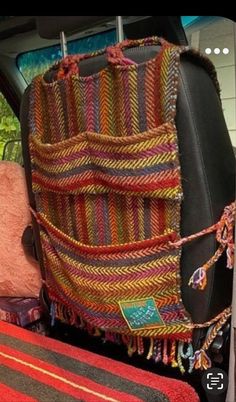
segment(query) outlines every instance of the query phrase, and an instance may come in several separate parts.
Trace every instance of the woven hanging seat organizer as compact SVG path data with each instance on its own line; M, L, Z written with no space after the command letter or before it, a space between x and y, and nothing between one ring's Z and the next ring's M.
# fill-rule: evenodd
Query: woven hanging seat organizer
M207 340L201 350L193 351L191 342L194 325L182 302L181 295L180 261L182 244L204 234L215 232L219 247L215 255L201 268L197 268L189 282L193 287L203 289L207 280L207 271L226 249L229 269L233 263L233 227L235 204L226 207L219 222L206 230L184 239L180 237L180 208L183 197L177 135L175 121L180 55L187 52L207 70L218 90L216 76L211 62L185 46L176 46L156 37L146 39L126 41L96 53L67 57L50 71L58 71L50 83L41 75L32 81L30 97L29 135L33 190L36 201L36 211L32 211L39 224L46 278L45 283L51 303L52 321L56 318L84 328L95 334L101 333L106 339L126 344L130 355L135 352L144 354L144 343L149 345L148 357L184 370L181 359L189 359L189 369L209 367L211 363L206 353L211 340ZM126 47L160 45L160 51L153 59L137 64L122 53ZM108 63L107 67L90 76L80 76L80 60L105 53ZM225 322L231 313L229 307L203 327L215 322L215 333Z

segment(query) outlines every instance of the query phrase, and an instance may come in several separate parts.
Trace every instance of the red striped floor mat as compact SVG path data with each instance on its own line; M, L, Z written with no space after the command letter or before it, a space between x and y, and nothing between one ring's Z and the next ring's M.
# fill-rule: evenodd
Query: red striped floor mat
M159 376L113 360L63 343L37 334L7 323L0 321L0 402L31 402L35 401L58 402L86 401L91 402L104 401L119 402L136 402L140 401L157 402L199 402L199 398L193 388L181 381Z

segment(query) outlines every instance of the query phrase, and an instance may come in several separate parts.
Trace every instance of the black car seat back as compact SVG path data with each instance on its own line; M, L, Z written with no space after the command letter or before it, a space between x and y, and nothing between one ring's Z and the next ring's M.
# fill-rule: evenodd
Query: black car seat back
M197 232L216 223L220 218L225 206L233 202L235 195L235 160L231 143L222 110L222 106L212 81L204 68L191 57L186 54L181 57L177 104L176 124L178 134L179 150L184 198L181 209L181 236L184 237ZM195 290L188 286L188 281L194 270L210 258L216 250L217 246L215 235L208 235L183 246L181 261L181 284L183 302L194 323L203 323L215 316L231 303L232 293L232 272L226 268L225 256L222 256L208 275L208 283L204 292ZM133 38L146 36L162 34L166 39L178 44L186 43L186 38L179 17L150 17L151 25L146 24L145 19L141 24L140 32L138 23L125 26L124 31ZM24 94L21 109L22 138L24 162L31 207L35 210L35 199L32 191L31 166L28 143L29 128L28 123L29 99L30 86ZM139 63L152 59L160 50L159 46L150 46L124 50L125 56ZM82 60L80 64L80 76L87 76L98 72L108 64L103 54L87 60ZM37 252L41 265L42 273L44 277L44 270L39 233L37 222L33 219ZM63 31L67 33L75 32L75 19L71 30L60 21L56 32ZM195 330L194 345L198 344L205 331ZM45 80L51 81L56 70L52 71L45 76ZM55 37L54 26L51 32L45 34L40 31L42 36L47 35ZM73 17L78 19L78 28L81 20L86 17ZM41 16L39 28L42 30L43 25ZM158 18L162 19L159 27Z

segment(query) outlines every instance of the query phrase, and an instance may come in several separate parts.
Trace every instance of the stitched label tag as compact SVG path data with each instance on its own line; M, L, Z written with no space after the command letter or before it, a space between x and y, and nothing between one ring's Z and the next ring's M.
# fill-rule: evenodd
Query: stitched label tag
M123 316L129 326L130 330L145 329L149 329L157 327L165 324L162 319L159 312L153 297L148 298L129 301L124 301L118 302Z

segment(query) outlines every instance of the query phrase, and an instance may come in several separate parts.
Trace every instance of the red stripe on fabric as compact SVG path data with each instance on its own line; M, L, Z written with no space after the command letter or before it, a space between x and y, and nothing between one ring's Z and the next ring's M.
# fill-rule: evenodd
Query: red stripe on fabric
M123 178L113 176L113 182L111 182L111 176L106 174L102 174L103 178L101 177L95 177L94 173L88 170L88 171L80 175L75 175L73 179L72 177L66 179L65 178L57 180L63 182L63 192L76 190L79 182L80 192L84 186L85 187L93 185L95 186L104 186L119 191L135 192L139 192L144 195L152 191L162 190L170 188L172 191L180 185L180 179L178 175L177 175L171 179L159 179L153 178L149 174L142 179L141 183L137 184L133 184L129 182L131 177L132 177L132 182L139 181L141 180L141 176L138 177L138 178L131 176ZM45 187L46 190L50 189L56 191L61 191L61 185L59 184L52 183L52 180L44 177L40 175L34 171L32 174L33 183ZM91 177L87 179L82 178L86 175L90 175ZM176 174L173 172L173 176Z
M9 387L2 383L0 383L0 398L1 402L37 402L39 401L35 399L10 387Z
M109 398L111 398L117 401L121 401L140 402L140 399L132 395L109 388L93 381L87 378L70 372L66 370L53 365L7 346L1 344L0 359L1 364L18 371L40 382L56 388L58 391L66 393L76 398L80 398L90 402L100 402ZM88 392L84 390L65 382L69 381L80 387L88 388ZM24 365L24 364L15 360L11 359L12 357L18 359L27 364L30 364L31 366ZM3 357L3 353L11 357ZM54 377L54 375L61 377L61 379ZM44 370L48 372L39 371L41 370Z
M163 233L164 229L165 231L166 225L166 221L165 223L166 218L165 211L165 204L166 204L165 200L160 199L159 202L159 216L158 214L159 220L159 227L160 233Z
M123 363L118 362L108 358L65 344L61 342L50 339L15 326L4 322L0 322L0 332L7 333L11 336L41 347L45 348L72 358L101 369L107 370L112 374L116 375L136 383L151 387L164 393L169 397L170 402L195 402L199 402L199 398L193 389L186 383L173 379L165 378L147 371L142 370ZM186 391L189 399L185 399Z

